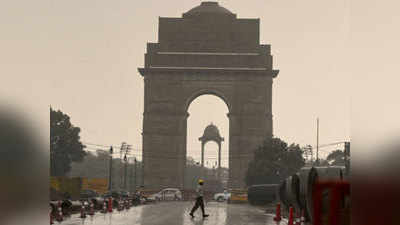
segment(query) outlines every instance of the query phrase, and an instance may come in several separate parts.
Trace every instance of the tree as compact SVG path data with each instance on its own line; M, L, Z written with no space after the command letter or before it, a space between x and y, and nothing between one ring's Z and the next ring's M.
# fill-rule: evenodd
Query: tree
M256 184L276 184L291 175L297 172L300 168L304 166L306 160L302 157L303 152L300 147L296 144L291 144L290 146L285 142L278 138L267 138L263 143L254 153L254 158L249 164L248 169L246 175L246 183L248 186Z
M328 161L330 165L339 166L345 166L344 153L344 151L340 150L336 150L332 152L327 156L327 161Z
M73 126L70 121L70 117L62 112L60 110L56 111L50 108L50 176L64 176L70 171L72 162L81 162L86 154L84 150L85 146L80 142L80 138L79 134L81 130L77 127Z
M98 149L96 153L88 152L83 161L79 162L73 162L71 165L72 168L68 175L70 177L101 178L108 179L109 173L109 154L107 150ZM112 175L113 189L117 190L119 189L123 189L123 181L121 178L121 174L124 174L124 162L121 162L121 158L113 158L113 166ZM127 190L133 190L134 180L135 167L133 158L129 158L127 165ZM142 161L136 161L136 185L139 186L142 182Z

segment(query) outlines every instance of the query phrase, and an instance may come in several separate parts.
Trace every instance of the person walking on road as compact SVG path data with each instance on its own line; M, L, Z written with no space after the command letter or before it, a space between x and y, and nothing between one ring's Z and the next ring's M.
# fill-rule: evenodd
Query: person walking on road
M207 214L205 214L204 204L203 195L204 197L203 188L204 181L200 179L198 182L198 185L196 191L196 200L195 204L192 209L189 215L193 218L194 218L194 212L200 207L201 207L203 218L210 216Z

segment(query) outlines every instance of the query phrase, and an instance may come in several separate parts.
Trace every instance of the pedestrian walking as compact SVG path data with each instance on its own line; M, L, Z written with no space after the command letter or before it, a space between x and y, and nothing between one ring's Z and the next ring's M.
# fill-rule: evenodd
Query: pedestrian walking
M196 200L195 204L192 209L189 215L193 218L194 218L194 212L200 207L202 211L203 218L210 216L207 214L205 214L204 203L203 197L204 197L203 187L204 181L200 179L198 182L198 185L196 191Z

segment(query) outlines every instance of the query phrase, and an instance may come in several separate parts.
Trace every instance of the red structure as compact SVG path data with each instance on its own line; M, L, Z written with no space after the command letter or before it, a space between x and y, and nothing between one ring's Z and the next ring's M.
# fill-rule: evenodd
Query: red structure
M113 204L111 196L108 200L108 212L113 212Z
M333 181L328 181L326 182L318 182L314 185L313 198L313 225L322 225L322 199L323 195L322 194L324 190L329 189L330 195L329 220L329 225L342 225L339 223L340 213L340 204L343 200L346 195L350 195L350 183L342 181L337 182Z

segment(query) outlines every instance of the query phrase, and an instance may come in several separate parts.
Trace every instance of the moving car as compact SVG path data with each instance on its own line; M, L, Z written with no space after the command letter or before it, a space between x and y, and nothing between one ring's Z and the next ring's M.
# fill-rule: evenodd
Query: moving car
M155 194L149 196L148 199L151 200L159 201L162 200L182 200L182 194L180 190L176 188L166 188Z
M231 195L231 193L230 193L225 190L223 193L216 193L214 196L214 200L218 201L219 202L228 201L230 199Z

